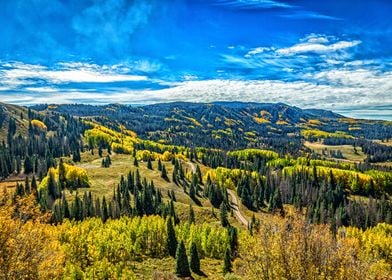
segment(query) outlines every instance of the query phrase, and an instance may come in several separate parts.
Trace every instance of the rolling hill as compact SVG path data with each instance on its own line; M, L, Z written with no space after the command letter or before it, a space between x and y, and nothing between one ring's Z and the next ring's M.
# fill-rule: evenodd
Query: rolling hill
M183 240L188 254L194 246L201 256L202 271L191 273L195 279L221 279L222 267L233 263L232 272L247 279L255 279L255 274L249 265L262 258L271 262L270 273L283 277L279 269L288 257L294 258L289 270L295 271L299 260L293 255L291 249L312 257L305 260L309 268L317 267L313 275L321 269L333 279L338 279L330 269L322 267L313 256L321 252L338 263L339 269L362 275L367 268L374 275L390 275L386 253L388 241L387 224L392 223L392 170L388 165L392 157L390 122L351 119L325 110L304 110L286 105L231 102L218 102L211 104L185 103L159 104L137 107L114 104L101 106L81 105L38 105L30 108L1 104L2 143L0 147L0 187L4 190L0 196L0 224L7 225L32 224L46 233L41 236L57 245L51 249L61 268L53 272L67 277L126 278L174 279L175 261L168 245L170 223L178 241ZM368 242L353 248L350 244L366 235L377 236L379 243L371 255ZM307 240L313 244L308 249L299 246L298 240ZM347 262L341 256L351 249ZM348 232L337 237L333 235L339 231ZM286 259L275 258L272 251ZM356 259L359 264L354 266L351 258ZM47 250L46 243L37 247ZM266 253L259 248L268 248Z

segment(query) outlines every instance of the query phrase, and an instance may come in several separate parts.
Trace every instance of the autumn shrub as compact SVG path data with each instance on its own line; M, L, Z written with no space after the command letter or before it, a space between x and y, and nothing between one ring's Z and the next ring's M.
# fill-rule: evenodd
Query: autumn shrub
M240 258L235 263L237 271L244 279L376 279L380 275L391 277L390 267L380 265L375 268L371 269L374 258L361 243L359 238L335 238L327 225L313 225L306 222L301 218L292 217L285 219L271 217L261 221L258 230L251 235L243 233L240 236ZM362 254L367 255L368 259L363 258ZM350 234L355 235L352 230Z
M0 279L60 279L63 273L63 268L65 257L60 247L57 237L57 228L50 225L41 223L36 220L30 220L24 223L18 219L12 218L10 214L14 213L15 207L4 206L0 208Z

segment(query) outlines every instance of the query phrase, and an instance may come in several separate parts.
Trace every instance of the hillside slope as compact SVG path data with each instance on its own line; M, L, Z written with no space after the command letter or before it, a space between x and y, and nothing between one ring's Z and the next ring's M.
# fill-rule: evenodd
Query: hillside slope
M363 120L348 118L332 112L318 109L302 109L281 103L250 103L234 102L196 103L176 102L174 103L155 104L138 107L114 104L100 106L86 105L37 105L32 108L43 112L52 111L69 114L74 116L92 119L108 127L116 129L120 124L137 133L141 138L169 144L197 147L219 148L224 150L251 147L269 148L284 154L300 154L304 148L302 138L315 140L325 138L366 139L370 140L375 139L382 140L392 138L392 122L372 120ZM352 145L354 143L343 143Z
M16 130L16 134L26 135L28 128L29 123L28 118L28 109L25 107L10 104L0 103L0 140L5 139L8 132L9 125L10 119L15 120Z

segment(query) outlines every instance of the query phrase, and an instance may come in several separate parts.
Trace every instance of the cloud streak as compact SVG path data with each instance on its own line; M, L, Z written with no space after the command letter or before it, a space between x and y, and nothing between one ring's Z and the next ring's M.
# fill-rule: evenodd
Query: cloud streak
M223 79L197 80L178 82L163 82L170 87L162 89L151 89L131 90L127 88L114 88L110 90L102 88L63 88L59 85L40 87L25 87L22 95L20 91L0 91L1 101L6 102L25 104L50 103L68 103L83 102L93 104L111 103L118 102L130 104L144 104L161 102L184 101L202 102L223 101L232 101L236 100L258 102L282 102L305 108L324 108L347 113L350 109L356 114L365 108L377 108L380 117L392 119L391 109L392 105L392 72L380 72L367 69L359 69L355 70L329 70L307 75L306 79L294 81L266 80L231 80ZM385 111L379 111L382 105Z
M227 6L231 8L238 9L242 9L246 10L251 9L261 9L282 8L292 8L293 6L282 2L270 0L217 0L215 1L217 5Z
M345 49L353 47L358 45L362 42L358 40L352 41L341 41L331 44L314 42L310 41L302 43L297 44L293 46L286 48L278 49L276 52L281 55L290 55L310 53L316 53L320 54L334 52Z
M19 63L5 63L0 70L0 85L11 87L16 87L26 85L32 85L43 81L49 84L78 83L99 83L122 82L129 82L146 81L148 78L142 75L135 75L118 73L118 70L125 69L118 65L110 66L99 66L94 64L78 63L61 63L54 69L50 69L44 66Z

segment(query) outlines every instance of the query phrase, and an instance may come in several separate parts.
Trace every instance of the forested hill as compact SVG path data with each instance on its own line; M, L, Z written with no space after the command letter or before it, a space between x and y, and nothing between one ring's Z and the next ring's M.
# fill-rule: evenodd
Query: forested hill
M113 104L98 106L82 104L72 104L52 105L42 104L31 107L39 111L49 109L64 113L69 113L76 116L91 116L114 115L132 116L134 114L143 113L152 116L165 117L172 112L176 110L184 110L196 117L202 117L211 114L216 114L228 117L239 114L243 116L249 114L260 114L260 111L268 112L271 116L265 117L273 123L281 119L287 119L295 123L300 121L301 118L306 119L319 118L327 118L332 119L343 118L343 116L326 110L318 109L301 109L297 107L287 105L283 103L264 103L242 102L224 102L202 103L177 102L171 103L163 103L141 106L136 106L117 104Z
M303 147L301 140L306 139L314 140L319 139L339 139L339 144L353 144L353 139L360 139L358 146L364 146L363 140L387 140L392 138L392 123L387 121L363 120L348 118L332 112L318 109L302 109L281 103L253 103L231 102L218 102L209 104L176 102L171 103L148 105L138 107L114 104L99 106L75 104L71 105L39 105L32 107L40 112L51 111L70 114L74 116L91 118L106 126L114 129L120 125L124 125L128 129L134 131L142 138L169 144L199 147L219 148L228 150L238 148L255 147L270 148L282 153L298 154Z
M134 107L119 105L92 106L88 105L44 105L28 108L0 103L1 128L0 159L0 238L5 245L0 249L0 279L178 279L174 274L195 279L266 279L285 279L290 272L293 279L318 279L320 274L329 279L391 279L392 185L392 147L390 122L351 119L327 111L302 109L281 104L221 103L210 104L176 103Z

